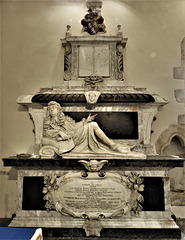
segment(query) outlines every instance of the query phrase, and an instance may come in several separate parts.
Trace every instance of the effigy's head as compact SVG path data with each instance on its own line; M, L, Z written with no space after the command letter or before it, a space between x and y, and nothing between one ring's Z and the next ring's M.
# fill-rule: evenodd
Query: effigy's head
M57 115L61 109L61 108L60 104L54 101L50 101L48 104L48 105L47 109L50 116L52 117Z

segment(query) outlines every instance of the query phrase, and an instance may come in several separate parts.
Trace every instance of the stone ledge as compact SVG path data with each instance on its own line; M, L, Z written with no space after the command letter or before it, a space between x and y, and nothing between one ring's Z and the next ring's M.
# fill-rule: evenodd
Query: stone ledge
M124 167L126 168L135 167L138 169L140 169L144 167L151 168L155 168L159 169L163 167L169 169L175 167L183 167L183 166L185 159L181 158L177 158L157 156L156 157L152 156L154 157L149 157L146 159L129 159L129 156L127 159L117 158L112 157L111 160L109 157L109 169L112 165L115 168ZM67 167L68 169L79 168L81 169L81 164L77 162L79 161L77 160L82 160L86 158L83 158L73 159L60 157L51 159L31 158L19 158L15 156L14 156L7 158L3 158L4 166L7 167L22 167L20 168L29 167L52 167L56 168L57 167L63 168ZM93 159L96 159L96 156L95 156L87 160ZM99 158L98 160L103 160L107 158L103 157L101 159Z
M129 93L101 93L97 101L98 103L107 102L112 102L131 103L144 103L155 102L155 101L152 95L148 94L134 93L127 94ZM33 96L32 101L34 103L47 103L51 101L55 101L59 103L72 103L76 102L81 103L85 103L87 102L84 94L83 93L75 94L76 93L71 94L67 94L63 93L64 94L37 94Z
M85 237L84 234L83 229L63 229L65 230L59 229L43 229L43 235L45 240L50 240L48 239L55 240L69 240L67 239L74 240L97 240L101 239L108 240L129 240L138 239L147 240L151 239L156 240L174 240L181 239L181 235L180 230L158 229L103 229L101 232L102 236L100 237Z

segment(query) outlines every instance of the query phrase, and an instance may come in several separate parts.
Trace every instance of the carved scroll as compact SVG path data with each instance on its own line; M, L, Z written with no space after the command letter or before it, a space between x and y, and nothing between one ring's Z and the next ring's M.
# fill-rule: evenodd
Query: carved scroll
M112 218L132 213L138 214L142 209L141 203L144 201L143 197L139 192L144 191L143 179L138 174L132 173L128 175L122 175L115 173L102 171L102 166L109 161L105 160L100 161L94 160L89 161L81 160L80 162L86 167L87 171L68 173L60 177L54 176L46 176L44 179L45 186L43 190L44 195L44 200L46 200L46 208L48 212L53 209L64 215L69 215L76 218L83 218L96 221L102 218Z
M124 79L124 75L123 60L123 54L122 52L123 48L121 44L119 44L118 46L117 44L117 49L116 53L117 57L117 76L116 76L118 80L119 80L123 81Z
M67 81L71 80L71 46L70 44L66 44L65 48L64 61L64 80Z

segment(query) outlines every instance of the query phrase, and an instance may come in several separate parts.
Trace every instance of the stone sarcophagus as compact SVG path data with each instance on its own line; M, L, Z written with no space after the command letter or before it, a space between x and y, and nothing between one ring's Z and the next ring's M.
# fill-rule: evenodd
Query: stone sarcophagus
M171 217L170 200L170 182L168 173L170 169L176 166L183 166L183 159L177 159L168 157L152 156L142 159L118 158L113 156L109 159L97 159L87 160L78 158L63 158L59 157L51 158L45 158L18 156L4 159L4 166L12 166L18 170L17 203L16 217L12 221L10 226L17 227L43 227L43 233L52 235L56 228L60 233L60 237L73 236L72 229L79 229L78 236L100 236L106 238L106 233L110 229L112 233L112 239L120 230L120 234L136 231L144 234L146 230L150 229L152 234L162 234L159 229L163 230L163 234L175 235L181 240L179 228ZM67 231L70 235L65 235Z
M18 170L17 191L17 205L16 216L9 226L20 227L43 227L45 232L60 228L60 240L70 235L71 239L82 238L86 236L97 236L107 240L106 230L111 229L112 233L116 234L117 229L131 231L130 238L134 236L132 229L143 231L150 229L155 230L161 229L170 231L169 235L177 234L180 240L180 231L171 216L170 205L170 185L168 172L172 167L183 166L183 159L157 155L151 142L152 124L158 109L168 103L168 99L157 94L149 92L144 88L136 88L132 86L126 86L124 82L124 55L127 39L123 36L119 25L116 36L101 35L105 32L105 26L97 8L101 8L95 1L88 2L91 6L88 13L82 23L85 33L81 36L72 36L68 25L65 38L61 40L64 53L64 80L60 87L42 88L39 93L19 97L17 103L27 107L35 128L35 152L28 154L20 154L16 156L3 159L5 166L12 166ZM81 229L75 234L70 229ZM119 234L120 239L124 239L123 232ZM110 239L115 239L113 234Z

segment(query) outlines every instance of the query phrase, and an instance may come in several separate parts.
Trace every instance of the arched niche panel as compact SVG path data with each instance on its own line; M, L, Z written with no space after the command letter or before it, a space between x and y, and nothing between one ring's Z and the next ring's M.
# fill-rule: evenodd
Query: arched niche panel
M185 154L185 126L181 125L170 125L168 128L163 131L156 142L156 152L161 155L174 155L172 154L179 155L183 155L183 147L184 149L184 156Z

